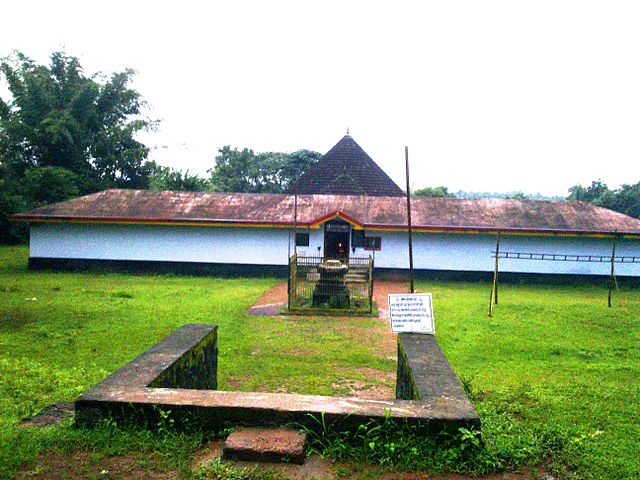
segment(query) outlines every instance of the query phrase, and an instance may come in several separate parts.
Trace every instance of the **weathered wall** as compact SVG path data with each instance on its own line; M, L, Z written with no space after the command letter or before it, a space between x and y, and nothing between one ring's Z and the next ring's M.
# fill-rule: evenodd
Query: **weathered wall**
M222 263L241 264L286 265L289 240L289 230L283 229L209 227L195 227L135 225L84 224L45 223L31 225L30 234L30 256L46 258L71 258L105 260L111 259L124 260Z
M493 255L496 245L496 237L492 235L468 234L438 234L416 233L413 241L414 259L414 267L418 269L491 272L495 266ZM533 253L549 253L611 256L612 246L612 239L568 236L541 236L507 235L502 234L500 241L500 250ZM610 263L598 263L520 260L512 259L500 259L500 272L589 275L610 275ZM382 250L375 252L375 267L382 268L405 269L409 267L407 233L366 231L372 235L382 236ZM640 239L624 239L617 242L616 256L640 256ZM640 276L640 264L616 264L616 274L622 276Z
M286 267L290 233L288 229L213 227L187 227L175 226L38 223L31 225L31 258L111 260L249 265L270 265ZM492 272L494 267L493 253L496 243L495 235L467 234L439 234L415 233L414 238L414 268L427 270L470 272ZM612 239L587 237L506 235L502 234L500 251L594 255L611 255ZM500 259L500 272L588 275L609 275L610 263L567 262ZM355 256L374 255L376 267L386 269L408 269L407 233L368 230L367 234L382 236L382 250L374 253L358 248ZM324 229L297 230L310 232L310 245L298 249L300 254L315 255L322 254L324 245ZM616 255L621 256L640 256L640 239L625 239L618 242ZM620 276L640 276L640 264L616 264L616 273Z

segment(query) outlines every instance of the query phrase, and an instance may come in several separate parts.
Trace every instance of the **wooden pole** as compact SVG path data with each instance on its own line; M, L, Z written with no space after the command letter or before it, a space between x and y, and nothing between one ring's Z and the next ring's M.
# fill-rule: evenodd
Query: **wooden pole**
M297 230L297 197L298 199L297 192L297 185L294 191L294 252L297 257L297 244L296 240Z
M371 255L369 255L369 314L372 314L372 304L374 283L373 282L373 260Z
M292 232L291 228L289 228L288 233L288 250L287 257L290 261L291 255L291 240ZM295 205L294 207L294 219L295 217ZM295 202L295 196L294 198L294 204Z
M612 306L612 292L614 287L615 279L615 263L616 243L617 235L613 237L612 252L611 258L610 277L609 283L608 300L608 307L611 308Z
M412 237L412 229L411 208L410 191L409 170L408 147L409 146L405 146L406 179L407 212L408 226L408 234L409 256L410 285L410 292L414 294L414 283L413 260Z
M498 285L499 263L499 258L500 236L500 232L498 232L496 243L495 260L495 266L493 284L494 293L493 297L495 305L499 304L498 303Z
M493 308L494 304L498 305L498 282L499 260L499 253L500 235L499 231L496 239L495 262L495 266L494 270L493 283L490 296L489 313L488 312L489 317L493 317Z
M493 297L494 293L493 288L490 292L490 296L489 309L488 316L491 317L493 316Z

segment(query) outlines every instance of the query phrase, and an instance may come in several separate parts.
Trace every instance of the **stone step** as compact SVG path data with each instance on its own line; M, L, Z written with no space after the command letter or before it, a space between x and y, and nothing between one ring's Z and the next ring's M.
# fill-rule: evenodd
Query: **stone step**
M307 437L305 433L283 428L239 428L231 433L227 438L222 449L222 457L226 459L262 462L285 462L299 464L303 464L305 460L304 449Z

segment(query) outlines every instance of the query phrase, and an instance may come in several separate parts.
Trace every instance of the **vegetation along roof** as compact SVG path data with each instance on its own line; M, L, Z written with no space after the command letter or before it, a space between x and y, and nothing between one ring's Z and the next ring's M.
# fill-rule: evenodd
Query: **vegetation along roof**
M349 222L356 228L387 230L406 230L406 200L401 197L383 197L328 195L297 195L297 218L294 220L294 196L286 194L263 194L155 191L135 190L107 190L82 197L38 208L30 212L15 215L13 219L33 221L68 221L81 222L259 226L270 227L291 227L295 223L301 227L317 227L324 221L337 216ZM584 202L542 201L494 199L421 198L412 200L412 225L418 231L485 232L603 235L618 233L640 235L640 220Z
M309 168L289 189L289 193L311 194L356 195L383 196L403 196L404 192L393 181L349 135L345 135L339 142L316 163Z

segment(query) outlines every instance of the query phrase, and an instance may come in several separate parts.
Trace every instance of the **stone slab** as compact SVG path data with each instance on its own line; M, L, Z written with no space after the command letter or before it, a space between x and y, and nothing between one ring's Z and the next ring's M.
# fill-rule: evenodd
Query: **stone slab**
M223 446L222 452L222 458L244 461L271 462L287 462L301 464L305 461L304 449L307 437L306 433L302 433L294 430L282 428L271 429L257 428L242 428L230 433Z
M428 401L436 397L468 400L465 392L454 372L439 346L434 335L429 335L414 333L403 333L398 335L398 365L397 398L409 400L424 400ZM409 386L402 384L408 382Z

